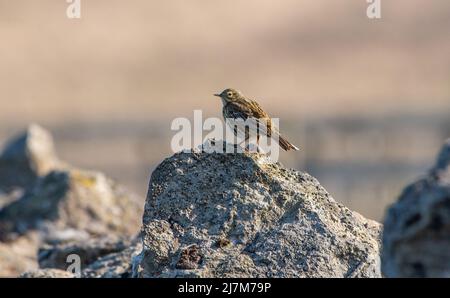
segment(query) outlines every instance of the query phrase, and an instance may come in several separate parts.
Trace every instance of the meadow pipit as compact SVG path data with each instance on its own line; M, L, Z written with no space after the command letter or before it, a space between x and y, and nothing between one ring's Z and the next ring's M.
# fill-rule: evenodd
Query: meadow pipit
M259 145L259 139L261 135L265 135L269 138L273 138L277 140L280 147L286 151L293 150L299 150L299 148L294 145L282 136L270 117L261 107L256 101L249 99L242 95L239 91L229 88L218 94L213 94L221 98L223 105L223 116L228 125L230 125L235 135L244 135L244 141L247 141L252 135L256 135L257 144ZM232 126L226 118L230 119L246 121L253 118L256 125L248 125L244 127L235 126L236 121Z

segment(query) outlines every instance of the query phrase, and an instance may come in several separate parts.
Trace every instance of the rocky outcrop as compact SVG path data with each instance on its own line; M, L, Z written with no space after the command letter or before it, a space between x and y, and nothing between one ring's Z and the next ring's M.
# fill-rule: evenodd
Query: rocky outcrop
M0 261L13 257L19 241L25 242L23 254L15 254L19 260L7 264L7 274L0 262L0 275L12 276L27 270L21 277L295 277L380 277L379 243L381 226L336 202L319 183L316 179L305 173L286 169L280 164L274 164L261 155L245 153L221 154L195 150L190 153L178 153L162 162L152 174L139 238L135 235L141 225L142 216L139 199L101 173L77 169L56 161L46 163L44 158L38 158L40 164L53 164L43 170L31 171L31 187L24 182L9 183L12 189L18 186L23 187L23 193L0 208ZM79 276L67 271L67 256L77 254L81 260ZM211 148L217 145L205 144L204 148Z
M95 248L89 246L89 239L105 237L133 236L139 231L142 214L142 204L140 199L106 176L102 173L78 169L59 161L55 154L51 135L40 127L32 124L25 133L9 143L0 158L0 192L5 198L0 203L0 276L17 276L23 271L37 268L37 255L39 247L44 246L42 253L47 252L47 258L40 259L42 266L47 267L63 268L56 250L48 252L48 245L61 245L60 250L69 249L64 243L73 242L82 243L88 247L78 247L80 253L85 252L84 264L93 263L99 258L109 253L121 251L123 249L108 247L108 243L96 244ZM16 253L18 244L22 242L21 253ZM120 245L115 241L111 246Z
M381 225L367 219L336 202L326 191L316 179L305 173L287 169L279 164L271 164L259 154L223 154L194 151L193 153L178 153L162 162L152 174L144 212L142 233L143 239L143 250L134 260L133 275L139 277L380 277L379 241Z
M406 188L401 195L398 201L390 207L386 215L383 236L382 271L388 277L450 277L450 140L448 140L441 151L436 164L427 175Z

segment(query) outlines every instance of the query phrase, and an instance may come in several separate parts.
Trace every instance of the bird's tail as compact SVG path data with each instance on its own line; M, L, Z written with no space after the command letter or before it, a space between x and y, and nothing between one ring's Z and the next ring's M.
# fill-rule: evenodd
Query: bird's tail
M281 136L279 136L279 144L282 149L286 151L293 150L297 151L300 149L294 145L287 140Z

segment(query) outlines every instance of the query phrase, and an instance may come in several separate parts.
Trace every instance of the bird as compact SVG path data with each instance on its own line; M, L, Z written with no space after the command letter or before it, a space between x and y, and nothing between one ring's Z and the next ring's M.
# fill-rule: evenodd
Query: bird
M256 133L257 143L259 146L259 140L260 136L265 134L268 137L278 139L278 143L281 148L286 151L293 150L298 151L299 149L280 134L279 130L273 122L272 118L268 115L256 101L246 97L239 91L232 88L228 88L220 93L213 95L221 98L222 104L223 104L222 113L226 123L231 127L235 135L244 135L244 141L248 141L252 133ZM245 121L249 119L249 118L254 119L257 125L252 127L247 126L244 128L238 126L234 123L226 120L229 119Z

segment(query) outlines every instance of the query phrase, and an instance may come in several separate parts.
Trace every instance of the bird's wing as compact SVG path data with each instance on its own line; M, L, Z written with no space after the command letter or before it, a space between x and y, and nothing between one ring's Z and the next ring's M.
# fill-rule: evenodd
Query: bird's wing
M256 101L250 99L249 104L251 107L253 115L256 118L270 118L269 116Z
M271 135L273 128L273 124L271 118L262 108L256 101L252 100L250 102L252 113L252 117L259 119L258 121L259 125L259 129L261 133L267 134L267 136L271 136Z
M241 119L245 121L251 118L247 123L251 132L258 132L262 135L266 135L270 137L272 132L272 122L270 117L261 107L256 101L251 100L247 101L241 101L228 103L224 110L224 114L225 118Z

